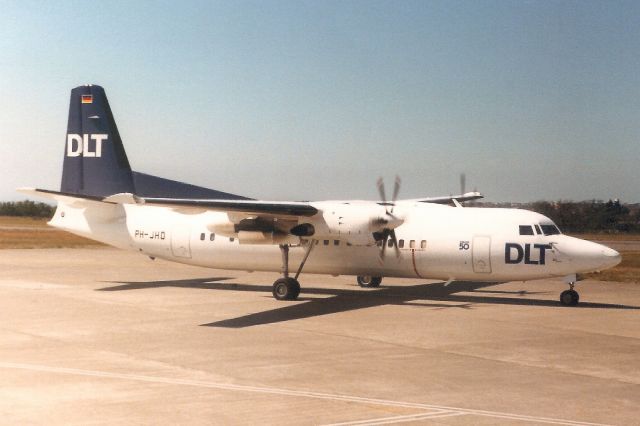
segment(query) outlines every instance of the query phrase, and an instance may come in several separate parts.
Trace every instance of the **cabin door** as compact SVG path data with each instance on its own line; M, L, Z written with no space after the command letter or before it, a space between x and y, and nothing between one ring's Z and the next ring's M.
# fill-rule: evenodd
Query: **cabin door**
M485 236L476 236L473 239L472 254L473 271L477 273L491 273L491 237Z
M190 226L186 225L176 225L173 229L171 237L171 246L172 254L176 257L191 258L190 241Z

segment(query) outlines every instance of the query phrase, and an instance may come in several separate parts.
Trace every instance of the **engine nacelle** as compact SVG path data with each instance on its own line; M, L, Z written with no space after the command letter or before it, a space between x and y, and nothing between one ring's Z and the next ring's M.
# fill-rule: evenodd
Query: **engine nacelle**
M268 245L277 244L296 244L299 242L298 238L290 235L271 232L249 231L238 231L237 237L240 244L270 244Z
M312 224L308 223L302 223L290 229L289 232L293 235L301 237L309 237L314 235L315 233L315 228Z
M208 230L214 233L229 237L235 237L237 233L236 228L236 224L230 221L225 221L221 222L210 223L207 227Z
M335 239L345 241L352 245L361 246L369 246L378 243L373 233L378 233L387 228L392 229L402 224L403 220L388 215L384 207L374 202L329 202L320 206L323 212L322 219L313 222L315 229L314 239Z
M212 223L207 226L208 230L214 233L227 237L237 238L241 244L299 244L299 236L308 236L304 233L314 232L312 224L299 225L294 227L295 222L281 221L275 221L268 219L259 218L255 219L246 218L240 220L236 223L230 220L224 220ZM291 234L290 229L295 229L301 235Z

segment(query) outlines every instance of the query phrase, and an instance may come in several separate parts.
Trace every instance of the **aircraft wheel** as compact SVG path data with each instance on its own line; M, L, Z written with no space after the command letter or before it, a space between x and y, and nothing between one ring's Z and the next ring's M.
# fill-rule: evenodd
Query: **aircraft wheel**
M357 276L357 282L359 286L368 288L379 287L381 283L382 279L382 277L367 276Z
M293 278L280 278L274 282L273 287L272 293L275 299L280 300L295 300L299 296L300 290L300 285L298 281Z
M574 290L566 290L561 293L560 298L560 303L564 306L575 306L578 304L579 300L579 294Z

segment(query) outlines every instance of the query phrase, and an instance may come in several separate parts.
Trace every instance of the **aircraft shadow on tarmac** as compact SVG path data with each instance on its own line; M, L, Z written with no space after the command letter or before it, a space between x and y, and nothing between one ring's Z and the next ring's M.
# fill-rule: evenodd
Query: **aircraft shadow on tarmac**
M337 313L366 308L388 305L402 305L429 308L451 308L472 309L475 304L492 304L538 306L566 309L594 308L603 309L640 309L636 306L582 302L576 308L562 307L554 300L523 298L529 295L540 294L545 292L480 290L497 283L455 282L448 285L440 282L405 286L382 287L371 289L336 289L304 287L298 302L281 302L284 306L270 310L205 324L201 326L232 328L240 328L287 321ZM121 285L101 288L97 291L113 291L136 290L169 287L196 288L200 289L257 292L271 293L271 286L249 284L219 283L232 278L228 277L214 277L197 279L162 281L136 282L120 282ZM513 296L519 296L522 298L491 296L491 294ZM303 297L306 295L329 296L327 297ZM474 294L456 294L461 292Z

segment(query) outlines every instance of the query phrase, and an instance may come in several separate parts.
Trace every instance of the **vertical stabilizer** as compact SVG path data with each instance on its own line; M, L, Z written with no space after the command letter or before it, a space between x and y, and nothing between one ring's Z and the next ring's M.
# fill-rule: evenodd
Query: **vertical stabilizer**
M131 169L111 110L104 89L95 85L87 85L74 88L71 92L67 134L66 139L61 187L61 192L102 197L125 192L136 193Z

